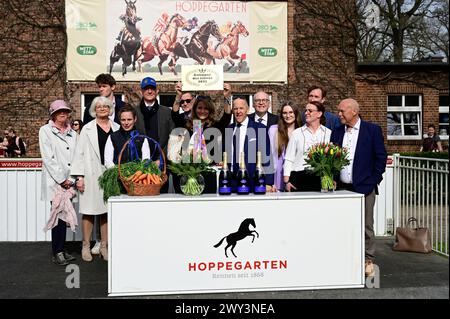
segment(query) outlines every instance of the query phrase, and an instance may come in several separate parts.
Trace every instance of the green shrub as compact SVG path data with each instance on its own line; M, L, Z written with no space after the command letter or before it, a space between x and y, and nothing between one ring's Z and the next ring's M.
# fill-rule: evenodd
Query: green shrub
M427 158L440 159L449 159L449 153L447 152L404 152L399 154L402 156L417 157Z

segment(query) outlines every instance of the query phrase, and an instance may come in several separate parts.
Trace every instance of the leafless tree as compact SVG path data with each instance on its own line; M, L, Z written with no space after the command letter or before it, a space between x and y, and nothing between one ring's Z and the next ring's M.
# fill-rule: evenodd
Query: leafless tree
M393 60L394 62L413 61L419 60L430 54L444 54L448 59L448 0L357 0L358 12L358 36L357 47L359 61L376 61ZM367 9L375 6L380 16L375 26L367 24L368 15L373 14Z

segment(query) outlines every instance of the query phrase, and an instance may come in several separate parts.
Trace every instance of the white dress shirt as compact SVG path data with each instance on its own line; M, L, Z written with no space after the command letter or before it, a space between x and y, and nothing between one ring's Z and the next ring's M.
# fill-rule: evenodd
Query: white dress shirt
M292 136L290 137L288 145L286 150L284 166L284 176L290 176L291 171L302 171L306 169L305 161L309 148L315 144L325 142L330 142L331 130L322 125L314 132L314 133L305 125L293 131Z
M268 113L266 112L263 117L257 116L259 115L255 113L255 122L258 122L266 126L267 128L268 120ZM260 122L259 119L262 119Z
M237 158L233 157L235 156L235 151L232 147L232 159L233 159L232 163L238 163L239 161L239 157L240 153L244 151L244 146L247 130L249 119L247 116L246 118L241 124L240 128L239 145L239 150L237 154L236 153ZM237 122L233 132L233 138L235 134L237 129Z
M357 144L360 129L361 121L359 118L357 122L353 127L345 126L345 131L342 146L348 149L349 155L350 164L346 166L341 170L340 174L340 178L341 182L349 184L353 183L352 173L353 169L353 161Z

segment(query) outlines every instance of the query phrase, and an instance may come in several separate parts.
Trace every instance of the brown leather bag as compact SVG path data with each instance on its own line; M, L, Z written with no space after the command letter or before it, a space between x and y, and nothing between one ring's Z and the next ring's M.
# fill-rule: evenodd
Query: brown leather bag
M428 228L424 228L420 227L414 228L409 227L411 223L416 222L417 226L418 224L417 218L412 217L408 219L407 227L397 227L396 232L395 243L392 250L398 251L411 252L428 253L432 251L431 244L431 238L430 233Z

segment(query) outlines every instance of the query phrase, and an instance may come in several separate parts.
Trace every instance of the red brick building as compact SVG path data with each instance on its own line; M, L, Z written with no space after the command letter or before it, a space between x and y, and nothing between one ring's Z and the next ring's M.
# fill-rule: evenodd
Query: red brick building
M288 82L284 84L254 83L232 83L235 92L251 95L261 88L271 94L274 113L282 101L291 100L302 106L306 100L306 88L315 83L328 89L328 108L335 112L339 100L348 97L355 97L360 103L364 119L378 123L383 128L389 152L419 150L421 143L421 137L429 123L440 124L440 133L448 133L448 102L449 72L448 63L374 64L357 64L355 38L355 33L352 27L356 6L354 0L336 1L326 0L312 1L288 0ZM79 118L86 101L98 92L94 82L67 82L65 56L67 37L65 33L64 2L55 0L29 2L25 11L20 0L0 1L0 17L2 24L0 31L0 130L12 125L27 142L30 156L39 157L38 130L48 119L48 106L54 99L63 98L69 101L74 110L74 117ZM135 104L140 98L139 83L119 82L116 90L123 95L125 100ZM160 83L161 101L169 107L174 88L174 83Z

